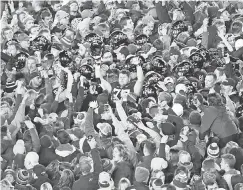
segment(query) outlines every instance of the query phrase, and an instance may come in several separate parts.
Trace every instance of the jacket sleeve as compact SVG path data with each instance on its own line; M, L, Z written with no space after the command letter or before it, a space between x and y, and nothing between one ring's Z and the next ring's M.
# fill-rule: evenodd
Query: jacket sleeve
M9 119L8 123L9 122L10 124L13 120L17 112L22 100L22 95L21 94L17 94L17 95L16 99L13 113Z
M215 114L211 109L212 108L208 108L204 110L204 116L203 114L200 128L199 136L200 140L203 140L207 133L210 129L215 119L216 119Z
M103 168L102 169L102 164L100 156L98 149L94 148L96 149L92 149L91 152L92 157L94 164L94 172L100 174L98 173L102 172Z
M169 16L168 11L166 6L162 6L162 3L160 2L156 3L155 4L156 12L160 23L162 24L165 23L171 23L171 20Z
M58 101L54 100L51 106L51 113L56 113L58 106L59 102L58 104Z
M64 128L66 129L70 129L71 125L70 127L71 123L71 119L73 111L73 103L69 102L68 105L68 114L67 118L64 123Z
M77 99L76 100L76 104L74 106L74 110L77 112L79 112L81 109L83 103L84 97L84 88L83 87L79 87L78 92Z
M33 151L37 152L37 154L40 150L40 145L41 147L40 142L40 141L39 137L35 128L33 128L29 130L30 132L32 143L33 147Z
M49 78L45 79L45 85L46 93L46 97L47 103L45 104L50 105L45 107L46 109L47 107L49 114L51 110L52 101L53 103L54 99L52 91L52 86L50 81Z
M124 128L121 123L120 123L116 117L113 117L113 125L114 125L116 129L117 137L125 144L129 151L130 160L135 168L138 162L137 155L137 154L132 142L131 139L130 139L128 134L126 133L125 132L123 128Z
M164 143L160 143L159 152L159 157L165 159L166 161L166 157L165 148L166 144Z
M124 109L121 104L117 102L116 104L116 108L118 115L121 120L121 121L123 124L124 126L126 123L127 119L127 115Z

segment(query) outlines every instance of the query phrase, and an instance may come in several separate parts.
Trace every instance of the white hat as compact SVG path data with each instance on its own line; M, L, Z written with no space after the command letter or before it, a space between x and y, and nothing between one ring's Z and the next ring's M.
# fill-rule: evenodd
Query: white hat
M237 50L241 48L242 46L243 48L243 39L238 39L235 43L235 49Z
M14 155L20 154L24 154L25 150L25 148L24 141L22 140L18 140L15 145L14 144L13 151Z
M183 115L183 106L182 105L178 103L174 103L172 107L172 110L177 114L175 115L179 116Z
M177 83L175 90L176 94L179 94L180 91L184 91L186 93L187 92L187 88L185 84L180 84L182 83L178 84Z
M164 83L165 85L169 83L173 83L174 85L174 81L171 77L167 77L164 79Z
M152 159L151 164L151 170L155 171L156 170L162 170L168 167L168 165L167 161L162 158L156 157Z

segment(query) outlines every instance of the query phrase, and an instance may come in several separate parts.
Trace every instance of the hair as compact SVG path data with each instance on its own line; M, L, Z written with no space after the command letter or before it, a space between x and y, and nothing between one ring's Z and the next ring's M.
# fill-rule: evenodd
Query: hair
M127 21L131 19L130 17L126 16L127 17L123 17L120 19L119 26L121 26L121 28L125 28L123 27L127 25Z
M213 23L213 25L217 27L217 28L221 26L225 26L225 24L224 20L220 19L216 19Z
M151 155L153 155L154 154L156 150L156 146L154 142L150 140L145 140L144 144L149 153Z
M234 34L242 33L242 31L243 23L240 21L236 21L232 23L230 31Z
M176 187L174 185L168 184L166 184L162 186L161 189L172 190L176 190Z
M49 29L45 28L44 28L39 31L39 35L43 35L43 33L51 33Z
M46 173L47 173L50 180L55 180L60 178L59 170L60 162L57 160L53 160L46 168Z
M129 157L127 147L124 145L118 144L113 147L118 149L117 150L120 152L120 157L121 157L123 161L128 161L128 155Z
M122 69L124 70L121 70L119 74L123 74L128 76L129 77L130 76L130 72L128 70Z
M213 172L206 171L203 175L203 182L207 185L212 185L216 183L216 177L215 173L211 173Z
M53 15L49 12L51 11L45 10L41 13L41 19L43 19L43 20L47 17L49 17Z
M125 178L121 178L118 184L118 190L125 190L129 187L131 186L131 181L130 183L129 179Z
M213 76L214 80L217 80L217 75L215 73L211 72L209 74L208 72L206 76Z
M2 36L4 39L4 32L10 30L12 31L13 29L10 27L8 26L2 29Z
M61 130L57 131L57 137L61 144L66 144L70 142L71 141L70 137L67 132L63 129L59 129Z
M170 154L172 154L170 162L175 163L177 164L179 160L179 150L177 149L172 149L174 148L170 149Z
M227 163L230 168L234 168L234 166L236 162L235 156L231 154L225 154L221 156L222 160L223 158L226 164Z
M209 106L223 106L222 96L221 98L220 94L216 93L212 93L207 95L209 96L207 98Z
M1 138L5 137L7 134L8 127L5 125L1 127Z
M59 188L66 187L72 187L74 182L74 176L73 172L69 169L64 169L61 174L61 176L58 183Z

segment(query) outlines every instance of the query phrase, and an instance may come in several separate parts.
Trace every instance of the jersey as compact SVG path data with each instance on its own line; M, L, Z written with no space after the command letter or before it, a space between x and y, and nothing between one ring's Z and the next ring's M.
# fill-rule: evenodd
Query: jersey
M115 99L120 99L126 97L129 93L133 92L132 93L134 92L134 88L136 81L132 81L123 87L120 86L118 82L112 84L112 100Z

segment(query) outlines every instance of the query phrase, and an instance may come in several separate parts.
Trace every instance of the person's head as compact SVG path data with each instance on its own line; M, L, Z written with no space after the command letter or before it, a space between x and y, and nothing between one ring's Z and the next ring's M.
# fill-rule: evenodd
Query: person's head
M66 144L70 142L71 140L71 139L68 133L63 129L62 129L58 131L57 132L57 137L61 144Z
M118 144L114 146L113 153L113 160L116 162L127 161L128 159L128 153L127 149L124 145L120 144Z
M49 177L49 179L53 180L58 178L56 177L60 175L59 174L60 168L59 170L60 162L58 160L54 160L46 167L46 171Z
M97 31L98 30L103 34L104 38L109 38L110 32L110 28L108 24L104 23L100 23L97 27Z
M236 161L235 156L231 154L225 154L221 156L221 161L220 165L221 169L227 171L234 168Z
M28 31L33 25L34 27L34 18L31 16L27 16L24 20L24 24L23 22L26 31Z
M30 48L30 43L28 35L24 33L22 33L18 35L18 40L21 47L27 50L28 50L29 46Z
M18 51L18 47L16 43L14 43L10 42L7 46L6 53L11 56L15 57L17 55Z
M123 47L118 48L116 51L117 60L121 61L125 61L127 56L129 55L129 51L127 47L125 46L121 46Z
M226 9L224 10L220 13L220 19L224 20L225 21L229 21L230 19L230 14L229 13Z
M221 83L221 92L224 94L228 94L229 96L232 92L235 85L235 83L234 79L230 78L227 79Z
M152 35L153 27L150 25L148 24L143 27L142 32L144 35L148 36Z
M13 184L15 180L15 171L13 169L7 168L4 172L2 177L4 177L2 178L7 180L12 184Z
M43 183L40 187L40 190L52 190L53 189L51 184L48 182Z
M118 184L118 190L125 190L129 187L131 186L131 181L130 183L129 179L125 178L121 178Z
M45 28L43 30L42 28L39 32L39 35L43 36L50 41L51 41L51 33L49 29Z
M40 30L40 26L36 24L35 24L29 29L29 33L33 36L38 36Z
M208 73L205 78L205 88L211 89L210 88L214 87L215 83L217 79L217 78L216 74L212 73Z
M210 106L223 106L222 97L221 98L220 94L216 93L210 93L209 95L208 93L208 98L207 99L209 107Z
M123 29L122 32L127 35L129 41L133 42L135 38L135 35L133 29L129 28L125 28L127 29Z
M38 70L37 69L36 63L38 62L36 57L32 56L31 56L29 57L28 58L26 62L28 64L26 64L29 71L31 73Z
M30 81L29 86L33 88L39 88L42 84L43 80L39 73L34 74L36 73L32 74L37 76L32 77Z
M100 137L105 137L107 138L112 136L112 128L109 123L98 123L97 126L98 130L99 128L99 133Z
M213 23L213 24L217 29L218 31L224 34L226 34L226 28L224 20L220 19L216 19Z
M243 31L242 32L243 27L243 23L240 21L236 21L232 23L231 27L231 31L233 35L238 35L242 33Z
M174 78L168 77L167 76L164 80L165 87L166 87L169 93L174 91L175 89L175 83L173 79Z
M4 179L0 181L0 189L3 190L14 190L14 186L12 186L12 185L8 180Z
M104 171L99 174L99 179L98 183L100 188L103 189L101 188L108 189L113 189L114 187L114 182L110 174Z
M51 6L52 8L56 13L59 9L60 11L60 9L62 5L61 6L61 1L51 1Z
M53 21L52 14L48 11L44 11L41 13L41 17L44 23L47 24L48 24Z
M69 169L64 169L61 174L61 176L59 180L58 185L60 188L63 187L67 187L71 188L73 186L74 180L74 176L73 172Z
M77 12L79 8L78 3L75 1L71 1L70 6L70 12Z
M111 52L105 52L102 57L102 62L111 62L112 64L113 60L113 56Z
M128 70L122 70L119 74L119 83L121 87L122 85L122 87L126 85L130 82L130 76L129 78L130 74Z
M129 17L125 17L121 18L120 22L119 26L120 25L122 29L131 28L129 29L134 29L134 24L131 18Z
M39 164L39 155L35 152L28 152L25 157L24 164L24 165L27 170L32 169L33 169L34 166L38 164Z
M2 35L3 39L10 40L12 40L14 35L13 30L11 27L6 27L2 29Z
M111 120L111 115L108 108L109 105L105 104L104 105L100 105L98 109L98 113L100 114L101 118L101 119L106 120L106 121Z
M89 158L91 157L82 156L79 160L79 166L80 170L83 175L86 175L92 172L93 172L93 159Z
M5 125L1 127L1 139L10 140L12 139L11 134L7 126Z
M156 150L156 146L154 142L150 140L146 140L142 143L144 144L143 148L143 152L145 156L152 155L154 154Z
M145 183L147 184L149 179L150 173L148 169L144 167L137 166L135 170L135 177L134 175L136 182Z
M7 119L11 116L12 112L12 110L8 102L4 101L3 102L3 98L1 101L1 105L0 116L3 118Z
M204 173L203 176L203 181L207 188L207 189L211 190L215 190L218 189L218 185L216 181L216 174L209 171L208 171Z

